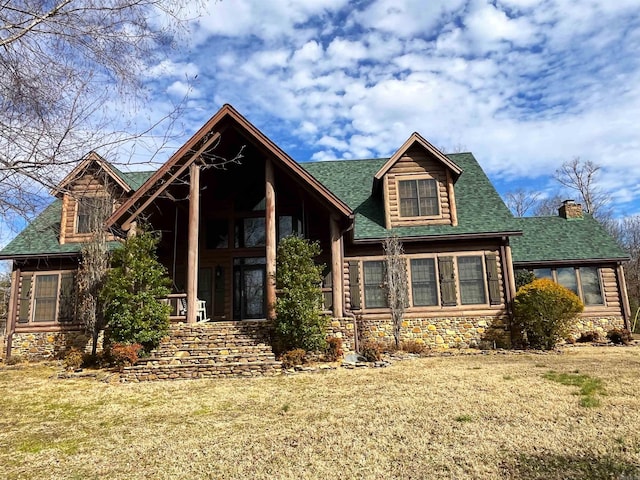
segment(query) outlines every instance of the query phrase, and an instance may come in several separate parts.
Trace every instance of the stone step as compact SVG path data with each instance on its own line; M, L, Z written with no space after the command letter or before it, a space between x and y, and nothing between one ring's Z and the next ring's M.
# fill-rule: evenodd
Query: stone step
M159 348L163 348L167 346L175 346L179 348L195 346L207 346L211 348L218 348L249 347L253 346L260 347L271 347L269 342L252 339L241 339L230 337L231 338L215 339L185 338L182 339L170 338L161 342Z
M241 363L264 362L271 362L275 361L275 356L271 353L239 354L209 354L206 352L198 352L201 354L191 355L187 355L168 357L152 357L141 360L138 364L149 366L164 365L189 365L212 364Z
M192 355L197 354L196 352L206 352L210 354L218 354L222 355L235 354L252 354L267 353L272 354L273 352L271 347L267 345L256 345L240 346L236 345L222 346L211 346L206 344L195 343L191 344L183 344L179 345L171 344L163 345L150 353L152 357L159 357L174 356L181 352L188 352Z

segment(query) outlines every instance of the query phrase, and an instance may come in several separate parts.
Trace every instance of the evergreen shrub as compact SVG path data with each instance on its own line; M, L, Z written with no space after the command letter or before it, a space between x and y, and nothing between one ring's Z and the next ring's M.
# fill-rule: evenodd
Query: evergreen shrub
M538 279L520 288L517 293L513 303L515 321L520 329L526 336L528 347L547 350L554 348L561 339L568 337L577 320L577 315L582 312L584 307L578 296L569 290L549 279Z

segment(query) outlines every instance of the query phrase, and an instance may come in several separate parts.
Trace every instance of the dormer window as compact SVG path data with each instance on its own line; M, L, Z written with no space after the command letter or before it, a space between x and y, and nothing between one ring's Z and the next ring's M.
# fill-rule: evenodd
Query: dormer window
M76 229L75 233L83 234L92 232L92 223L95 222L95 218L98 213L99 203L97 198L93 197L83 197L78 200L77 207Z
M438 186L435 179L412 179L410 180L402 180L398 181L398 187L400 202L400 217L414 217L439 216L439 209Z

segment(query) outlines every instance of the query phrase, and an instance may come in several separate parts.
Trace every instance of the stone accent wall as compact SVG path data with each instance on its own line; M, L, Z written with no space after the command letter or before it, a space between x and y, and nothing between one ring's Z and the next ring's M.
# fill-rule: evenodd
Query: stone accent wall
M76 348L90 353L92 344L91 337L81 330L79 331L51 332L14 333L12 339L12 344L11 355L23 357L28 360L37 360L58 358L71 348ZM102 332L98 339L98 348L100 351L102 344Z
M443 349L477 347L492 348L495 343L499 347L505 347L510 345L510 338L507 319L502 317L479 317L475 318L463 317L453 317L449 318L408 319L404 321L401 331L401 337L403 341L413 341L424 344L430 347ZM393 327L391 320L370 320L358 319L358 338L384 342L394 342ZM353 351L353 319L349 318L333 319L327 335L343 338L343 348L347 351Z
M575 338L579 337L581 333L585 332L594 331L598 332L604 336L610 329L624 329L625 327L623 318L619 316L614 316L610 317L584 317L579 319L574 332Z

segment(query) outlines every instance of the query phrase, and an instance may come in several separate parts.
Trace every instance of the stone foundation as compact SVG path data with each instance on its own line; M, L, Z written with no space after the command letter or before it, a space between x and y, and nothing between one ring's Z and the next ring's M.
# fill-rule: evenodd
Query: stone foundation
M71 348L76 348L82 351L90 352L92 344L91 336L86 334L83 330L77 331L51 332L14 333L12 337L11 357L21 357L27 360L38 360L59 358L67 351ZM101 350L102 344L102 332L98 339L98 350Z
M507 327L507 318L485 317L452 317L450 318L407 319L403 321L401 332L401 341L413 341L424 344L430 347L443 349L477 347L492 348L493 346L506 347L510 346L510 337ZM359 338L382 342L394 342L392 320L374 320L360 319L357 321ZM352 351L354 334L353 319L349 318L333 318L328 331L328 336L335 336L343 339L343 348L347 351Z
M604 337L609 330L616 329L625 329L624 319L621 317L586 317L584 318L580 318L572 335L577 338L583 333L593 331L600 333Z

